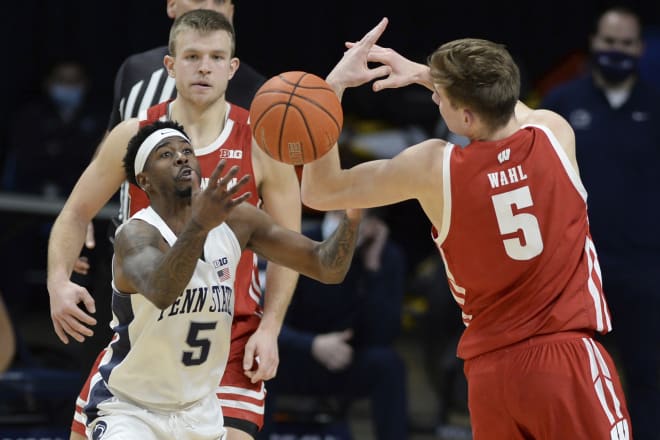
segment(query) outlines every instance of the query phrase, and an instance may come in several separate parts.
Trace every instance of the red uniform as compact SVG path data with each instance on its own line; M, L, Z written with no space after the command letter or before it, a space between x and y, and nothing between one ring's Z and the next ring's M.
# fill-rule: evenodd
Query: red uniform
M256 255L251 250L244 250L237 269L235 288L236 292L231 337L230 353L226 369L218 388L217 395L221 402L224 417L250 421L260 428L263 424L265 389L263 381L253 384L244 374L242 365L244 348L251 334L257 329L262 315L261 298ZM202 179L208 179L221 159L226 159L226 170L235 165L240 166L239 177L245 174L254 175L252 166L251 131L248 122L249 113L241 107L230 105L224 128L216 140L206 147L194 149L201 168ZM123 220L148 205L148 199L145 193L134 185L125 183L122 189L122 210ZM71 430L85 436L84 408L89 390L89 384L97 370L98 359L103 356L101 352L78 398ZM150 108L140 124L142 126L168 117L169 102L164 102ZM259 202L258 192L254 178L250 179L238 195L248 191L252 194L247 201L257 206ZM128 191L128 197L124 196L124 191Z
M598 438L627 439L630 428L625 403L616 371L607 353L590 338L594 332L606 333L611 330L610 314L602 291L600 268L589 230L585 189L565 153L552 133L545 127L526 126L504 140L488 142L475 141L463 149L447 146L444 159L444 221L432 232L444 260L451 291L460 307L466 328L458 345L458 356L464 359L469 388L469 403L475 439L572 438Z

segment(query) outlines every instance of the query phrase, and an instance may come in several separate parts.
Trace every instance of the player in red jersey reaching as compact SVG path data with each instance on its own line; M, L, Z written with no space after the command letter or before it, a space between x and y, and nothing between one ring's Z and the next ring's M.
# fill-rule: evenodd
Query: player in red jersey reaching
M458 346L458 357L464 358L474 439L631 439L630 422L620 382L612 360L592 335L611 331L610 316L601 287L601 276L596 252L589 230L585 190L579 178L573 131L564 119L550 111L532 110L518 101L520 80L518 68L504 47L486 40L464 39L445 43L429 57L428 66L412 62L392 50L374 45L388 24L385 18L359 42L348 44L349 50L326 78L340 97L346 89L374 80L374 91L420 83L433 92L432 98L451 131L471 139L466 149L438 139L430 139L407 149L392 159L366 162L349 169L341 169L337 146L331 153L303 167L302 201L315 209L368 208L417 198L432 224L432 234L444 261L451 290L461 310L466 327ZM367 62L381 63L371 69Z
M49 262L48 285L51 297L72 291L81 298L89 295L83 288L69 281L73 265L84 240L84 230L89 221L116 191L126 178L122 166L122 158L129 140L143 124L161 118L175 120L186 126L202 166L203 177L208 177L220 159L239 165L242 173L253 174L255 184L242 188L263 199L264 208L276 221L289 229L300 230L300 203L297 177L292 167L272 160L258 148L253 148L246 110L226 102L224 92L239 63L234 56L234 35L231 23L219 13L207 10L195 10L182 15L174 23L170 37L171 56L164 58L168 74L175 78L178 94L174 101L156 106L148 111L145 120L131 119L122 122L108 134L95 158L82 175L53 228L49 245ZM274 376L278 365L277 336L298 275L294 272L280 267L272 268L283 270L270 286L261 318L260 291L256 275L253 271L254 255L246 252L240 263L234 321L232 325L232 343L229 362L218 391L229 432L230 439L252 438L263 422L264 380ZM61 337L67 334L78 339L91 335L91 331L77 315L70 315L54 321ZM83 427L82 407L86 404L86 385L78 401L73 430L80 433L75 427ZM143 207L145 202L136 186L129 191L131 213ZM251 201L255 204L259 201L255 196Z

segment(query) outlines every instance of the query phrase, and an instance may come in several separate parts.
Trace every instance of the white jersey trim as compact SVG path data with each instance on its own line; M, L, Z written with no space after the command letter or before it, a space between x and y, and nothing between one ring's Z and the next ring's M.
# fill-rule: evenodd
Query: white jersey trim
M233 394L242 396L247 397L258 400L263 400L265 397L264 385L262 381L262 383L260 391L254 391L249 389L232 386L219 386L216 390L216 394L220 395L223 394Z
M587 192L578 174L567 155L561 144L552 131L548 127L535 124L528 124L521 127L521 128L530 127L538 128L544 132L550 141L566 172L569 178L580 195L585 202L587 201Z
M219 399L220 405L223 407L228 407L251 412L256 414L263 415L264 413L264 407L250 403L240 401L232 400Z
M442 244L446 238L449 232L451 217L452 196L451 191L451 166L450 168L451 155L455 146L454 144L448 143L445 147L443 155L443 205L442 222L437 231L437 237L434 239L438 246Z
M610 331L612 330L611 320L603 293L595 283L594 277L597 277L599 283L602 285L602 277L595 247L593 241L587 236L585 240L585 246L584 250L588 265L588 279L587 283L588 289L594 303L594 307L596 315L596 330L600 332L605 330Z
M200 148L195 148L195 154L198 156L208 154L221 148L229 137L233 129L234 122L229 116L231 109L231 105L228 103L226 103L225 121L223 129L217 138L208 145L204 147Z
M594 384L594 390L605 414L610 424L616 432L623 431L624 436L618 437L612 436L612 438L628 438L628 428L627 421L624 417L621 408L621 402L615 391L611 374L603 357L598 347L591 338L583 338L583 342L589 357L591 378ZM607 398L606 394L610 394L610 399Z
M175 244L177 237L167 224L163 220L153 209L150 205L148 207L141 210L135 213L130 219L138 219L146 222L156 227L171 247Z

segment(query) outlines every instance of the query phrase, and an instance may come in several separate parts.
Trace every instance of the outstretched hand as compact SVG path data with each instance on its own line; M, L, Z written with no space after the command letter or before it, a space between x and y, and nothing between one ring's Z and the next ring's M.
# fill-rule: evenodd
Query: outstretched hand
M342 58L328 75L326 80L340 97L346 87L355 87L366 83L376 78L386 76L390 74L390 67L386 65L382 65L372 68L368 66L368 58L370 51L382 34L387 26L388 22L388 18L384 18L359 41L351 44L349 48L344 54Z
M372 87L375 92L385 89L404 87L414 83L418 83L432 89L432 85L428 66L414 62L406 58L391 48L385 48L374 44L371 47L367 56L367 61L388 66L390 70L387 76L374 82ZM350 42L346 42L346 47L350 49L360 43Z
M209 179L207 187L202 190L200 186L200 178L193 170L192 183L191 205L192 207L192 219L196 224L205 229L209 230L223 223L230 212L238 205L249 198L251 193L247 192L237 197L233 196L249 181L250 175L245 175L236 181L235 177L239 170L239 166L233 166L224 176L220 176L227 162L223 159L216 167Z

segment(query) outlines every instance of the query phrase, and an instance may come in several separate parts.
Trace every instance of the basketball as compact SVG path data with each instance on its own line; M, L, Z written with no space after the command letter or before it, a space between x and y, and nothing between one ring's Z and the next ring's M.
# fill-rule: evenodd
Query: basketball
M310 73L299 71L292 71L282 73L268 80L257 92L250 107L250 120L253 137L261 149L278 161L294 165L300 165L316 160L328 152L337 141L343 125L343 113L340 101L332 89L324 79Z

